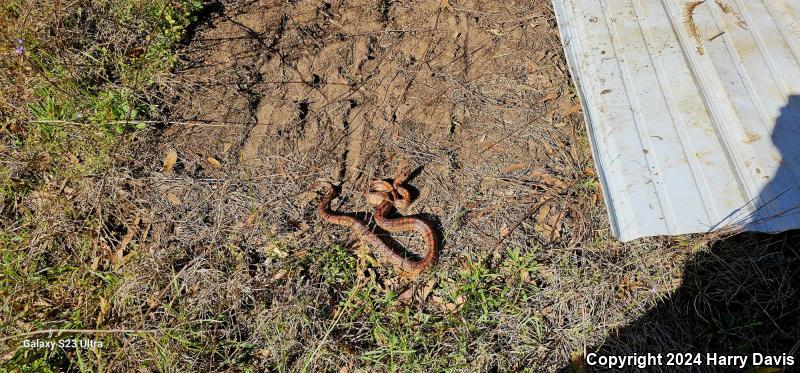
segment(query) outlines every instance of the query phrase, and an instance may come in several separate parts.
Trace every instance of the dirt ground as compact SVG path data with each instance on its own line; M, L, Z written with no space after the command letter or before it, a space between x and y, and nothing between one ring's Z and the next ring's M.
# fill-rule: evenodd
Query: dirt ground
M367 208L360 196L368 179L391 176L397 163L405 158L423 170L413 183L420 191L417 208L440 218L449 245L443 261L473 247L485 250L524 216L528 207L546 192L560 197L550 205L539 229L520 229L511 241L583 241L586 220L566 202L576 197L563 191L575 181L589 183L594 176L585 141L577 101L572 91L551 12L540 3L522 2L518 4L350 3L301 2L285 4L264 2L226 8L191 44L190 64L175 78L189 83L179 87L173 115L182 121L197 120L207 125L188 128L174 125L164 135L164 149L174 146L185 166L181 175L205 178L231 177L256 182L269 201L270 223L279 235L292 231L302 222L310 227L304 236L317 242L319 225L309 213L309 184L320 178L343 184L348 203L340 207L350 211ZM222 162L218 168L208 162L209 156Z
M390 176L401 159L423 168L412 184L420 190L416 209L438 216L448 243L443 262L471 249L488 250L528 213L528 207L545 195L554 200L541 213L539 226L521 226L508 241L519 244L585 240L587 222L596 219L575 209L575 192L566 190L580 182L596 207L601 193L592 185L594 174L583 133L578 103L572 91L551 12L540 4L431 4L372 3L337 5L313 2L283 5L257 4L228 9L192 42L190 58L193 62L176 77L189 83L178 88L174 117L204 123L195 127L173 126L163 136L163 152L172 147L178 151L184 167L180 175L214 179L224 175L256 183L269 202L260 205L272 211L269 222L277 235L305 230L297 243L318 242L320 231L331 231L317 222L309 209L309 185L319 178L342 183L348 203L340 207L347 211L367 209L361 196L368 179ZM208 162L209 156L220 161L219 167Z
M624 325L680 285L680 269L693 246L683 241L643 240L626 246L611 238L577 97L572 86L549 1L262 1L226 2L214 6L189 41L180 70L162 78L171 124L149 134L139 150L140 167L131 170L142 181L132 187L144 215L124 224L139 245L131 259L129 280L123 282L113 304L148 304L132 323L138 326L203 325L183 337L216 352L210 356L173 339L163 349L200 367L237 367L238 362L282 370L343 370L372 366L387 370L474 369L555 369L599 342L615 327ZM321 221L316 212L317 195L309 186L319 179L341 184L343 192L333 207L344 212L370 212L363 193L369 179L390 177L401 160L421 168L410 184L419 191L411 212L423 214L435 224L444 241L438 265L414 281L398 277L391 268L376 262L371 251L346 229ZM419 253L419 238L400 235L398 241ZM173 150L177 156L176 165L163 167ZM145 355L145 341L128 358Z

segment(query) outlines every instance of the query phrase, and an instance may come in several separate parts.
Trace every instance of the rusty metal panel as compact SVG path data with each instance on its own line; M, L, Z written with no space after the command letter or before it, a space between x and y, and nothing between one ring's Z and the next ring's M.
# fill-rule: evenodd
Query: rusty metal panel
M800 1L778 0L553 0L568 62L582 102L592 147L615 237L624 241L649 236L710 232L730 226L752 231L775 232L800 228L800 37Z

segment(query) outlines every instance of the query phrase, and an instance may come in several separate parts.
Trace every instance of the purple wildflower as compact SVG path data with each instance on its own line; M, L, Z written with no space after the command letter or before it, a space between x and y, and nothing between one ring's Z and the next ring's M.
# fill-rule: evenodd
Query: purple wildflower
M15 50L18 55L22 55L23 54L25 50L22 39L17 39L17 46Z

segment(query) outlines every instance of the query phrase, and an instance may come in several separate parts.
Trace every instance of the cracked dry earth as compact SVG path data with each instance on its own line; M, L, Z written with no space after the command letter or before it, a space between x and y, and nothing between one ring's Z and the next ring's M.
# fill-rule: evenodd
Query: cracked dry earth
M400 302L408 309L443 318L458 315L462 300L448 300L445 289L460 286L458 272L476 263L490 267L502 262L509 248L534 257L540 269L525 280L537 289L535 295L494 312L492 321L469 336L465 365L474 368L555 367L569 359L570 353L599 342L607 332L653 299L648 293L622 302L612 299L625 268L639 266L610 237L578 103L569 79L549 1L274 1L260 0L216 3L187 46L180 69L162 80L173 124L152 135L148 163L141 171L151 178L142 198L152 211L137 282L124 283L121 292L160 310L159 301L173 308L142 315L146 325L226 316L224 327L215 328L209 339L248 341L259 347L250 354L268 366L301 367L319 341L329 339L312 359L319 370L364 364L386 367L388 357L367 363L360 354L384 343L375 336L372 321L353 314L344 325L337 316L356 282L373 281L385 292L404 294ZM438 264L415 281L398 278L390 268L375 262L371 251L346 229L320 221L315 209L319 196L308 187L321 178L342 184L342 194L332 207L345 212L371 212L362 192L370 178L390 177L401 160L421 168L411 183L419 192L410 212L428 215L445 240ZM336 261L305 265L308 257L322 257L336 245L347 248L346 258L357 258L355 277L340 285L323 284L316 274ZM447 333L433 353L422 344L408 348L447 361L459 337ZM422 249L419 237L399 235L396 239L418 254ZM641 251L656 258L647 265L669 269L672 256ZM179 161L170 172L162 172L162 158L173 149ZM545 331L533 338L530 322L535 318ZM666 271L664 277L647 279L668 284L673 280ZM426 325L402 325L398 328L422 328Z

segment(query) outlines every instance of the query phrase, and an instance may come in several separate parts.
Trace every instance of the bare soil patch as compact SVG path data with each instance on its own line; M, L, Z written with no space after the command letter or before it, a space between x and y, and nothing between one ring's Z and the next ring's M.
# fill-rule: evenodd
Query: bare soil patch
M368 179L390 176L398 162L404 158L423 168L414 182L420 192L417 209L440 217L448 243L443 263L472 248L487 250L515 223L525 219L526 208L548 192L556 197L538 226L522 227L512 239L533 238L538 243L584 240L586 217L573 209L571 185L594 177L580 119L550 11L541 3L498 4L490 3L438 3L412 4L371 2L339 4L321 2L275 3L265 2L236 7L232 5L191 43L191 64L176 77L190 84L182 86L172 114L181 121L198 120L207 125L194 127L171 126L162 137L165 147L176 147L185 165L181 175L211 178L223 176L258 182L259 190L275 200L268 202L277 231L288 231L294 221L318 228L306 191L314 179L327 178L343 184L347 197L343 210L367 210L361 194ZM207 158L221 159L223 166L216 170Z

